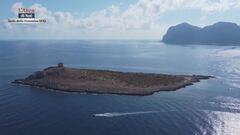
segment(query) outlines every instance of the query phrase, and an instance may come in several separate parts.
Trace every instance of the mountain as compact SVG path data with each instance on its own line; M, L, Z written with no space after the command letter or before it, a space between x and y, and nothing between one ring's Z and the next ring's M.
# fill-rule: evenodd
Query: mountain
M228 22L219 22L212 25L204 27L203 28L191 25L187 23L178 24L178 25L170 27L167 32L163 37L162 42L170 44L219 44L223 45L228 44L240 44L240 28L237 24Z

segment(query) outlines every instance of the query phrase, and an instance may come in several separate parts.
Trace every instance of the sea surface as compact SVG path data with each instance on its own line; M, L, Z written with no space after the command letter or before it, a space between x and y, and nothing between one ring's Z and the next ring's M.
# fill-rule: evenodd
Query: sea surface
M107 135L240 135L240 47L234 46L202 45L169 45L154 41L0 41L0 135ZM149 96L130 96L89 94L67 93L24 86L19 86L9 83L18 78L23 78L36 71L41 70L47 67L56 65L59 62L63 62L65 66L79 68L103 69L130 72L162 73L173 74L189 74L212 75L216 76L216 79L205 80L188 87L176 91L168 92L159 92Z

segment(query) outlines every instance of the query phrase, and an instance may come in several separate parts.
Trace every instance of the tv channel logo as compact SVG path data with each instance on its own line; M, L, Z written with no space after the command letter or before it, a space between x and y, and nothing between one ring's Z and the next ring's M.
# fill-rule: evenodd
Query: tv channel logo
M36 18L36 13L35 9L31 8L18 8L17 11L17 18L9 19L8 20L9 23L13 23L28 24L44 23L46 23L46 19L40 18Z
M28 8L30 9L26 8L18 8L18 18L35 18L35 9L32 9Z

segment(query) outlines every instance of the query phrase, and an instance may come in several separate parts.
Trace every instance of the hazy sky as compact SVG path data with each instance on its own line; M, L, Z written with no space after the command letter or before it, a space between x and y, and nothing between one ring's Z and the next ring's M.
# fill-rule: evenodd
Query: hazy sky
M1 0L0 5L0 39L4 40L7 39L14 39L12 40L21 39L84 39L109 40L113 39L120 40L124 39L129 40L160 40L169 26L184 22L187 22L195 25L202 26L208 25L220 21L228 21L240 24L240 0L76 0L72 1L68 0L24 0L20 1L10 0ZM17 18L16 12L17 7L34 8L36 11L36 18L42 18L47 20L47 23L43 24L14 24L7 22L8 19L13 18Z

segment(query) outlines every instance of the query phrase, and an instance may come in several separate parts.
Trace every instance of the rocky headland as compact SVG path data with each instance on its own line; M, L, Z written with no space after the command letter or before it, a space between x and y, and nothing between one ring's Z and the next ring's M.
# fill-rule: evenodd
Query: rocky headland
M219 22L212 25L201 27L194 26L190 24L186 23L179 24L175 26L170 27L167 31L167 32L163 37L162 42L169 44L205 44L224 45L239 45L240 43L240 26L234 23L226 22Z

